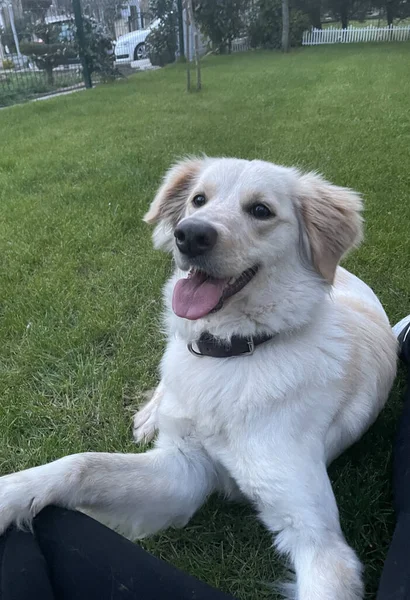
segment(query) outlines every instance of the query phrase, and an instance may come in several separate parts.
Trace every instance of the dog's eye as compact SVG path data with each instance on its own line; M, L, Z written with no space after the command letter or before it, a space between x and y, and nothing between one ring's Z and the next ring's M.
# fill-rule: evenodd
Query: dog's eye
M198 194L196 195L195 195L192 201L193 205L198 208L202 206L206 203L206 197L202 194Z
M267 219L273 215L269 208L263 204L258 203L251 206L249 210L250 214L257 219L264 220L262 219Z

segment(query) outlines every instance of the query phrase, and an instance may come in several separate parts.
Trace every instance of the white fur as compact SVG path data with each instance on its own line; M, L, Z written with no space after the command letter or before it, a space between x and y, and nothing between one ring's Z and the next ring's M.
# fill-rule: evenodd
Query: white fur
M161 383L152 400L136 417L134 434L138 440L152 437L155 429L159 431L154 449L142 454L119 455L90 453L68 456L52 463L0 478L0 533L11 523L28 521L45 506L52 503L89 511L132 537L143 537L169 526L183 526L212 492L218 491L229 497L243 497L253 504L265 526L274 534L277 550L289 557L296 571L296 584L286 588L289 596L298 600L360 600L363 596L362 567L354 552L346 543L339 522L338 511L326 469L331 460L359 438L368 429L384 405L395 375L396 342L381 304L367 285L339 267L333 288L306 261L311 255L308 237L298 213L298 195L302 179L297 171L257 162L205 159L202 170L196 165L195 180L187 197L183 217L204 219L218 227L219 243L206 265L220 276L236 275L256 263L261 267L254 279L219 311L195 322L177 318L170 308L172 291L177 279L185 274L178 268L165 287L167 346L161 365ZM251 335L262 332L274 333L275 338L258 347L252 356L221 359L193 356L186 347L205 330L225 339L234 334ZM274 207L277 216L269 225L255 223L244 211L244 202L256 192ZM210 202L195 213L188 200L196 190L207 193ZM159 222L156 232L157 244L170 248L170 229ZM189 266L176 254L181 269ZM306 255L301 257L301 241Z

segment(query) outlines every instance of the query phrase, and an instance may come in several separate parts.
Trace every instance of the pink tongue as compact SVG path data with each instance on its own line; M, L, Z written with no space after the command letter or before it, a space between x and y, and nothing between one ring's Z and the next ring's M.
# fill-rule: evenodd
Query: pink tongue
M172 308L177 316L191 320L196 320L210 313L218 304L227 282L223 279L207 278L200 274L195 274L187 278L181 279L176 283L173 294Z

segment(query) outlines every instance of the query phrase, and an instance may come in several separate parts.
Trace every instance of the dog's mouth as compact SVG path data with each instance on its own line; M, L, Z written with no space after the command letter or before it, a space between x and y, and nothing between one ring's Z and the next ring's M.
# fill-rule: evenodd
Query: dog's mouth
M236 294L246 286L256 274L258 270L258 265L241 272L243 273L237 278L231 278L221 279L213 277L204 271L195 269L190 270L187 278L180 279L174 287L172 306L173 310L177 316L191 320L197 320L209 314L220 310L223 306L226 300Z

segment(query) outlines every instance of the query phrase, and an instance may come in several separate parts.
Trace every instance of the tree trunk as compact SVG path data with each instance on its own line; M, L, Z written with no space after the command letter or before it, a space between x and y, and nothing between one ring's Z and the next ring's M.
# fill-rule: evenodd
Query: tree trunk
M186 39L185 52L187 72L187 91L189 92L191 88L191 83L190 60L190 24L189 9L188 4L189 0L185 0L184 9L185 7L186 29Z
M179 49L180 57L183 58L185 57L184 33L183 26L183 5L182 0L177 0L178 25L179 45Z
M342 29L347 29L348 25L348 16L349 18L347 0L341 0L340 5L340 14Z
M199 52L199 41L198 32L196 31L194 36L195 52L196 69L197 75L197 83L196 87L197 91L200 91L202 87L201 68Z
M394 18L395 16L394 11L394 7L392 2L387 1L386 4L386 15L387 23L389 27L393 25Z
M289 0L282 0L282 51L287 53L289 50L289 31L290 27L289 20Z
M45 69L47 77L47 83L51 86L55 85L54 84L54 78L53 69L51 66L47 66Z
M321 14L321 8L320 4L319 4L310 10L309 14L310 20L313 27L317 29L322 29Z
M86 50L86 41L84 29L84 22L82 12L81 0L72 0L72 4L76 29L76 35L78 43L79 52L82 68L82 72L85 85L86 88L92 88L92 84L90 63L87 57Z
M192 26L195 26L194 41L194 57L196 66L197 82L196 88L198 92L201 88L201 69L199 53L199 46L198 31L195 25L193 7L192 0L187 0L187 7L189 11L189 19Z

